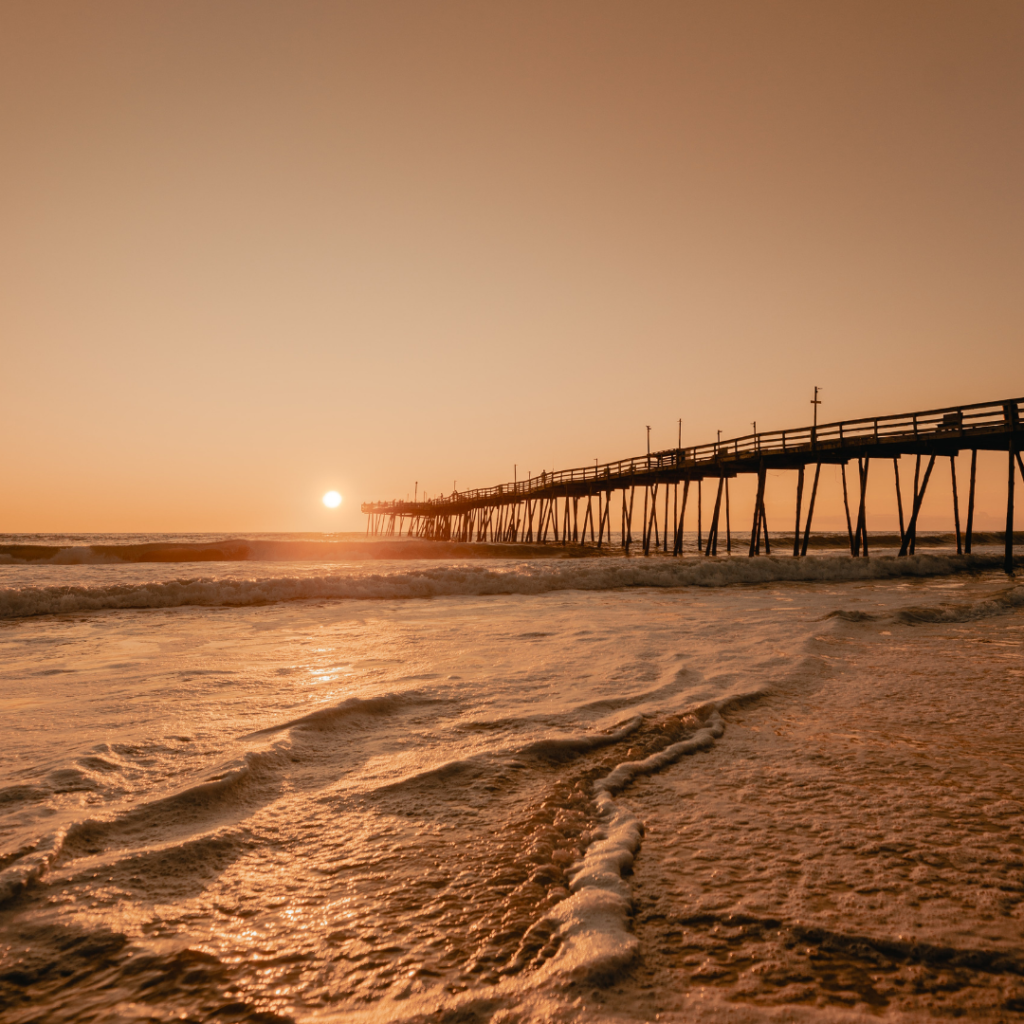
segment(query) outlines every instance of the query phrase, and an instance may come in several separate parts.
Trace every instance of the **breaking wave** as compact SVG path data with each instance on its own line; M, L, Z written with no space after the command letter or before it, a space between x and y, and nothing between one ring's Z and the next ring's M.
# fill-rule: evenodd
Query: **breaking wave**
M952 603L933 606L917 606L901 609L895 616L895 620L908 625L954 623L974 621L1004 614L1024 606L1024 586L1016 586L988 599L969 603Z
M253 606L304 600L397 600L455 596L530 595L567 590L610 590L635 587L676 588L788 582L841 581L935 576L1001 568L1001 556L921 554L906 558L888 557L861 559L839 556L796 559L784 557L673 560L608 558L535 563L524 561L501 567L461 564L378 572L355 570L345 574L238 579L184 578L167 581L121 584L0 588L0 619L117 609L171 608L188 606L227 607Z

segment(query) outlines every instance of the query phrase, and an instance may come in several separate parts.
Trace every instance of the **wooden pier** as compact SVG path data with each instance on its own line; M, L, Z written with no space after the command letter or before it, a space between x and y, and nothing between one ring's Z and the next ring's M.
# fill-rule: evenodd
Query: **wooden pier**
M892 461L895 472L895 500L899 516L902 556L914 553L919 512L937 459L950 458L957 553L971 553L978 450L1008 452L1005 570L1012 575L1014 487L1016 472L1024 473L1020 452L1024 439L1020 412L1024 398L999 401L759 433L703 445L664 450L609 463L540 474L526 479L420 501L364 502L368 534L472 542L587 544L610 544L613 506L619 504L620 543L627 553L638 543L646 556L655 550L683 554L683 526L692 487L697 489L697 545L706 557L733 548L728 480L744 472L758 478L747 554L772 553L764 500L768 470L792 470L798 475L791 552L797 558L807 554L821 465L840 465L851 556L870 553L865 504L871 462ZM954 457L962 451L972 452L965 528L962 532ZM706 534L702 530L700 497L704 480L716 489L714 508ZM901 483L900 457L914 457L913 480ZM719 538L724 519L725 539Z

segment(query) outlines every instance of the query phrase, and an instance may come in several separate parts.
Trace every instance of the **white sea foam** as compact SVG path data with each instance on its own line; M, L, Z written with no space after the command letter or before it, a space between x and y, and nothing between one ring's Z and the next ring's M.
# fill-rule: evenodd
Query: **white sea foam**
M571 871L570 882L573 895L555 907L549 917L558 923L562 945L558 956L552 963L552 969L576 978L611 973L628 963L635 954L637 941L629 926L632 893L622 874L630 870L643 837L643 824L633 813L616 802L613 797L638 777L656 772L685 756L711 747L724 732L724 724L717 709L713 709L702 728L686 739L672 744L640 761L622 762L610 773L594 783L595 802L603 819L599 836L587 849L581 862Z
M124 582L107 585L29 586L0 588L0 619L112 609L170 608L188 606L249 606L301 600L384 600L541 593L569 590L609 590L633 587L711 587L791 581L818 582L923 577L1000 568L1001 558L989 555L964 556L921 554L906 558L889 557L858 559L843 556L792 558L785 557L688 559L601 559L509 562L499 566L475 564L437 565L413 570L400 566L370 571L356 567L344 574L227 579L201 577L137 583Z
M7 867L0 871L0 906L2 906L28 886L44 876L59 855L65 838L65 830L61 829L42 837Z

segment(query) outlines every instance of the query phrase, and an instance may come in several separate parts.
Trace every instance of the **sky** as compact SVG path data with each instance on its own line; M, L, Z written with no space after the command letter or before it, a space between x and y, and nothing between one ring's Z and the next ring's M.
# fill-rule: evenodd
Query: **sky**
M1018 2L514 2L47 2L7 0L0 8L0 358L3 373L0 532L362 530L359 502L496 484L521 474L621 458L653 448L692 443L809 423L813 386L822 387L822 421L1024 396L1024 6ZM1006 456L981 457L978 525L998 528L1005 510ZM892 466L875 468L868 496L869 528L896 524ZM922 527L951 527L948 465L936 471ZM780 475L767 487L770 525L791 517L796 474ZM824 472L816 521L840 525L839 472ZM748 517L752 481L737 484L737 519ZM319 502L328 488L345 496L336 512Z

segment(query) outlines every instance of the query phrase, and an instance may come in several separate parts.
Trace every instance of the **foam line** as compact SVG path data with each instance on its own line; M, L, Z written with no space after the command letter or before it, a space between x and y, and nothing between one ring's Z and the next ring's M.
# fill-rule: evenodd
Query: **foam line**
M550 966L552 971L577 979L611 974L632 961L638 942L630 929L631 891L622 874L631 868L642 841L643 825L635 815L615 802L614 796L640 776L652 774L685 756L711 747L724 732L724 724L718 711L714 708L697 733L639 761L622 762L608 775L594 782L594 797L603 821L598 837L587 849L582 860L569 872L571 896L555 906L547 916L557 925L561 945Z
M230 579L188 578L160 582L122 583L96 586L0 587L0 619L112 609L174 608L187 606L240 607L303 600L401 600L452 596L527 595L569 590L599 591L631 587L679 588L693 586L708 587L790 581L835 581L923 577L1001 568L1001 557L921 554L906 558L853 559L847 556L796 559L783 557L720 559L642 559L606 558L538 562L522 561L498 567L475 564L445 564L424 568L369 572L359 567L345 574Z

